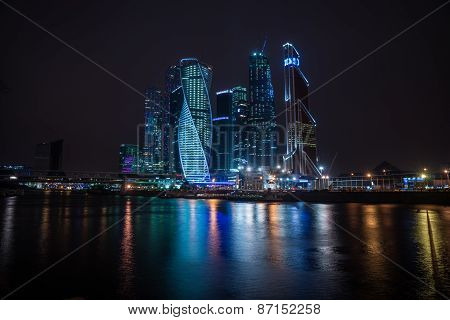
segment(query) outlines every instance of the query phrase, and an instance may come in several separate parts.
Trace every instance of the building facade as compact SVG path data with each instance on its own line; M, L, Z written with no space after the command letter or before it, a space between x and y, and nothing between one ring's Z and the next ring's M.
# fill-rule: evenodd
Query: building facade
M275 132L276 128L274 91L272 83L271 71L268 59L263 53L258 51L251 54L249 58L249 112L247 120L249 128L249 144L248 165L255 167L274 167L276 159L276 139Z
M145 123L144 144L142 148L142 155L140 172L143 173L159 174L168 172L169 166L169 139L167 127L169 120L169 114L167 111L166 97L163 91L155 88L150 88L145 91Z
M212 69L205 64L201 63L195 58L189 58L180 60L181 87L183 95L183 100L178 125L178 145L180 162L185 179L190 183L201 183L210 181L210 153L212 141L212 114L210 96L210 92L212 77Z
M231 170L233 163L233 138L232 115L232 109L233 105L232 102L233 94L232 90L225 90L216 93L216 115L213 119L213 144L211 152L212 158L212 168L216 170Z
M133 174L137 173L138 169L138 161L139 149L137 145L127 144L123 144L120 146L120 150L119 157L120 155L119 164L119 169L121 173L129 174Z
M284 62L284 96L286 112L286 128L287 132L286 139L286 153L283 157L285 169L288 172L305 176L320 176L321 172L317 168L318 162L316 132L316 122L310 110L308 98L309 88L309 84L300 67L300 55L294 46L289 43L283 44Z
M167 128L169 139L169 173L182 174L182 171L179 154L178 137L178 132L179 118L184 100L183 91L181 85L180 65L173 65L168 68L166 72L165 87L167 98L168 111L170 111L169 120L169 124Z
M248 150L249 146L247 125L248 123L249 108L247 90L244 86L237 86L232 89L232 113L233 135L233 151L232 168L236 169L248 165Z
M50 171L49 173L57 173L62 170L63 154L63 148L64 140L60 139L55 141L49 142L45 142L37 144L35 150L33 168L35 170Z

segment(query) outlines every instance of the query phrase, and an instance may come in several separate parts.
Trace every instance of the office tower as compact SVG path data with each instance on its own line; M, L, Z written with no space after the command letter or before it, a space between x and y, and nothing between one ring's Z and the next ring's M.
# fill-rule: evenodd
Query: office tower
M232 118L233 98L233 94L232 90L225 90L216 93L216 116L213 120L213 138L212 157L211 164L213 169L218 170L231 170L233 163L233 135Z
M249 107L248 123L250 132L249 135L249 153L248 157L249 165L255 167L274 167L276 159L276 148L275 131L276 127L275 116L275 106L273 85L272 84L271 71L268 59L263 53L258 51L251 54L249 58Z
M306 78L300 68L300 55L294 46L289 43L283 44L284 60L284 76L286 119L287 138L286 142L287 146L286 155L283 156L285 168L288 172L308 176L319 176L320 172L317 167L316 122L311 113L308 100L309 84Z
M247 89L241 86L237 86L232 89L232 112L233 134L233 159L232 168L238 168L242 166L246 166L248 162L248 147L249 149L248 141L247 120L249 112L249 106L248 104Z
M183 90L181 87L180 65L169 66L166 72L166 96L168 109L170 113L169 118L169 122L166 128L166 132L169 142L169 148L168 152L169 156L169 173L183 174L183 171L181 167L180 156L178 145L178 124L182 106L183 104Z
M33 170L37 170L50 171L55 174L62 170L63 150L63 146L64 140L60 139L52 142L45 142L37 144L35 149Z
M212 75L212 69L194 58L189 58L180 60L181 85L183 94L183 102L180 115L178 127L178 142L180 161L185 179L190 183L200 183L210 181L209 163L212 134L212 120L210 96L209 93L211 85Z
M120 147L120 157L119 168L121 173L125 173L129 174L133 173L137 173L138 165L138 155L139 149L137 145L126 144L122 144Z
M169 144L168 137L165 130L169 120L169 114L167 110L166 99L164 94L160 89L150 88L145 91L145 125L144 144L142 152L142 158L143 167L140 171L144 173L165 173L168 171L169 161Z

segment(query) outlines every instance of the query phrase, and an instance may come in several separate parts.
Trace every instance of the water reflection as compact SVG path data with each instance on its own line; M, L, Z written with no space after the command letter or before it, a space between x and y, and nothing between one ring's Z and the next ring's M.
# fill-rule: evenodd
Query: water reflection
M17 285L22 274L29 274L59 259L72 248L77 246L120 219L123 221L45 276L45 286L29 286L16 295L21 298L40 297L62 298L80 296L92 298L213 299L239 298L243 299L398 298L440 298L428 285L434 286L448 295L450 286L449 275L450 211L449 207L351 204L257 203L231 202L220 200L156 199L138 213L132 210L148 199L139 197L97 197L71 194L62 196L50 195L2 199L0 222L0 285L1 293ZM384 255L425 281L425 285L386 259ZM67 282L61 287L61 277Z
M120 261L120 270L121 278L120 287L119 291L126 296L132 296L132 291L134 275L134 254L133 256L134 245L133 240L134 238L132 220L133 219L131 206L132 206L131 200L129 198L126 202L124 215L121 250Z

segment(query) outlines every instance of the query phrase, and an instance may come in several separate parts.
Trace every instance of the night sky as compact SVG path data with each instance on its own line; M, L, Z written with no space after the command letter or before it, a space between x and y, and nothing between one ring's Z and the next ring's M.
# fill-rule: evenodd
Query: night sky
M227 1L71 1L6 1L8 3L141 92L148 86L163 86L166 68L184 57L196 57L213 67L213 92L248 83L248 54L263 45L264 37L268 39L266 49L271 65L278 111L282 111L282 43L291 42L301 51L302 68L313 90L344 69L446 1ZM450 162L450 3L430 17L337 79L310 96L311 109L318 121L318 146L321 163L328 165L337 152L332 174L353 170L369 170L385 159L401 169L412 170L425 166L437 169ZM136 125L143 122L144 105L142 97L35 26L0 2L0 164L13 163L32 164L35 143L65 138L64 170L114 171L118 170L118 151L120 143L136 143ZM278 119L281 125L286 120L283 114Z

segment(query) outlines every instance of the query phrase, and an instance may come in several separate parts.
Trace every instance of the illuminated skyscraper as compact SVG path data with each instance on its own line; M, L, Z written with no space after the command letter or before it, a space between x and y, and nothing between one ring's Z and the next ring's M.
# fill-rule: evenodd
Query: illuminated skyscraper
M145 90L145 125L144 144L142 152L142 161L141 161L143 168L139 171L146 173L165 173L168 171L169 161L169 144L167 131L166 131L169 120L169 114L167 111L166 98L164 94L161 90L153 88Z
M232 110L232 90L225 90L216 93L216 115L213 119L213 143L211 165L216 170L228 170L232 168L233 144Z
M169 139L169 173L173 173L182 174L182 171L179 154L178 139L178 133L179 117L181 112L183 101L183 91L181 87L181 82L180 65L169 66L166 73L165 86L168 109L170 111L168 127L166 128Z
M138 163L138 146L136 145L126 144L122 144L120 147L120 159L119 166L120 172L125 173L137 173Z
M178 142L180 161L185 179L190 183L200 183L210 181L209 163L212 134L212 117L210 97L209 93L212 79L212 69L194 58L189 58L180 60L181 87L183 94L183 102L180 115L178 127Z
M232 89L232 113L233 135L233 162L232 167L236 169L240 166L245 166L248 162L248 147L249 149L247 133L246 129L249 112L249 107L247 93L247 89L241 86L237 86Z
M272 167L275 165L276 157L276 150L275 131L276 127L275 116L275 106L273 85L272 84L271 71L268 59L263 53L258 51L251 54L249 58L249 105L248 124L250 128L249 139L249 153L248 157L249 165L255 167L259 167L263 166Z
M308 101L309 83L300 68L300 56L294 45L287 43L283 45L284 57L284 77L286 117L286 128L288 132L286 141L287 147L286 153L283 157L284 161L285 169L289 172L306 176L316 176L320 175L317 165L316 123L310 111L310 107Z

